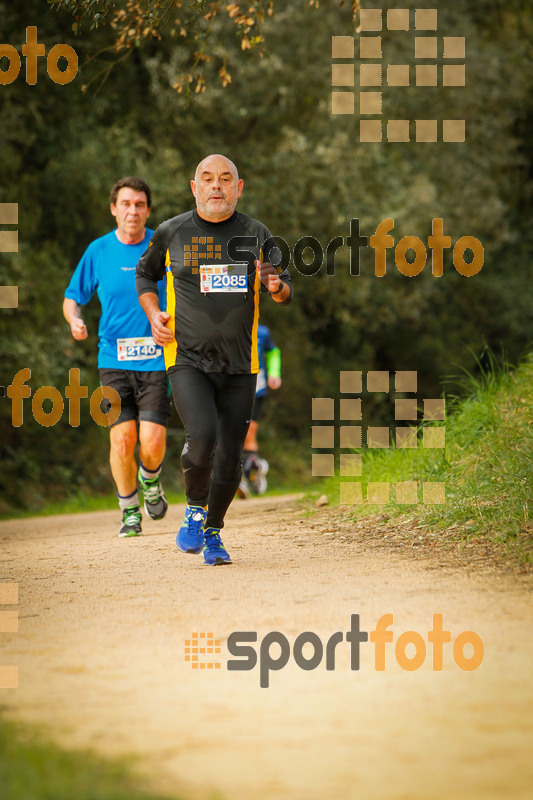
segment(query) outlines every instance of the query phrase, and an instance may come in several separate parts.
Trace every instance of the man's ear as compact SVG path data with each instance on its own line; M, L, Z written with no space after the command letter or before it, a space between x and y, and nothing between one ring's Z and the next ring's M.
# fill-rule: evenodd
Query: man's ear
M194 197L196 198L196 182L193 180L191 180L190 183L191 190Z

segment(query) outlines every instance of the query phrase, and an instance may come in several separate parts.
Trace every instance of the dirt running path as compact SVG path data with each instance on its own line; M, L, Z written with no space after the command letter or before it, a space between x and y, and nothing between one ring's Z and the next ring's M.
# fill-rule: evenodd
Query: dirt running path
M370 539L366 544L328 525L327 516L305 517L291 498L264 498L234 503L228 516L225 541L234 559L233 567L205 568L201 558L177 553L173 538L184 509L175 505L162 523L145 522L143 538L119 540L116 511L0 523L0 581L19 583L19 632L0 634L0 663L19 666L19 689L0 691L0 701L15 718L45 724L54 740L72 747L89 746L108 756L132 754L155 788L191 798L223 797L227 800L323 800L331 798L370 800L476 800L532 798L533 777L533 655L531 578L488 571L482 574L448 565L444 555L434 559L407 557ZM374 670L374 644L361 645L361 670L351 671L348 643L338 645L336 671L326 671L324 662L314 671L302 671L292 661L281 671L272 673L268 690L259 687L259 670L228 672L226 641L231 631L258 631L259 641L271 630L283 631L291 643L301 631L315 631L325 643L332 633L350 629L350 614L360 614L362 630L372 631L381 615L393 612L394 643L386 646L386 671ZM426 640L434 612L440 612L453 639L464 630L475 630L484 641L485 659L477 671L463 671L455 665L450 645L445 646L443 671L433 672L430 646L423 667L410 673L396 664L394 646L403 631L418 631ZM184 642L195 632L213 632L222 643L221 670L194 669L184 659Z

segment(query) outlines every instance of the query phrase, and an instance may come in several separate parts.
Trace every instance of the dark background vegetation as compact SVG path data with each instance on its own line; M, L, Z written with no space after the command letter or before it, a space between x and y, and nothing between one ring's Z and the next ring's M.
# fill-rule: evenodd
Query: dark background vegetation
M347 247L337 253L335 276L302 276L290 265L297 297L288 310L264 300L261 313L282 350L283 388L270 398L262 444L279 477L296 481L309 477L311 398L338 394L340 369L417 369L421 395L440 396L443 379L464 369L476 371L476 358L486 345L516 362L531 344L532 159L533 85L530 50L533 33L533 7L513 0L458 0L425 4L439 9L439 36L466 36L467 88L384 88L384 106L390 119L466 118L468 139L462 144L358 144L358 116L331 116L331 35L354 35L350 9L331 0L311 9L307 0L286 0L265 20L263 53L242 49L241 34L225 15L216 16L204 41L206 90L190 96L173 88L177 77L191 68L195 46L186 38L163 28L160 41L146 36L132 51L112 52L117 33L107 26L72 34L73 17L65 10L54 12L44 0L26 0L22 3L0 2L0 41L21 48L27 25L34 25L47 49L66 41L80 54L80 69L73 83L58 87L46 74L45 59L39 59L38 84L26 85L23 65L17 81L0 89L0 202L19 203L19 254L0 254L0 285L19 284L19 309L0 311L1 385L8 386L17 370L30 366L32 392L44 384L58 387L63 395L70 367L79 367L90 394L98 384L96 366L98 301L94 298L84 314L91 334L86 342L75 343L61 313L64 289L88 242L114 227L108 206L108 190L118 177L137 173L151 184L154 198L150 226L193 206L188 183L200 158L211 152L223 152L237 163L246 187L238 209L260 219L292 246L304 235L313 235L325 246L334 236L348 236L350 218L359 217L363 234L371 236L382 218L393 217L395 242L409 234L427 241L433 217L442 217L453 244L463 235L477 236L485 247L485 265L478 275L465 279L454 270L449 249L442 279L432 277L429 263L416 279L399 275L390 250L386 278L374 278L372 252L362 254L360 277L349 275ZM82 492L107 492L113 487L107 463L107 432L91 421L85 400L79 430L69 427L67 406L59 424L44 429L31 418L31 400L24 400L24 426L11 426L11 401L0 396L0 511L41 507L45 501ZM383 35L384 63L414 63L413 29L408 33ZM165 485L179 486L178 455L184 438L178 418L173 416ZM232 81L223 89L218 74L224 66ZM402 0L401 7L419 8L421 3ZM110 61L121 58L108 73Z

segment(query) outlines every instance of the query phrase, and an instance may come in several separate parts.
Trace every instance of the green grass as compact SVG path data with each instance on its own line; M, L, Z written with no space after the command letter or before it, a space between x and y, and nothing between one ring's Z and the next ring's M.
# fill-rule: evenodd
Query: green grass
M39 509L12 510L0 515L0 520L13 519L20 519L34 517L111 510L118 510L116 494L112 493L104 496L92 496L80 494L60 502L52 502ZM273 497L287 494L302 493L302 484L293 481L282 483L272 478L269 482L267 496ZM168 491L165 488L165 493L170 504L186 504L186 497L184 493Z
M0 717L0 794L3 800L163 800L163 796L143 789L138 778L132 775L125 763L113 762L100 758L90 752L75 751L68 752L48 743L39 735L25 726L16 725Z
M116 494L112 493L102 496L91 496L80 493L63 501L47 503L45 506L39 509L12 510L4 514L0 514L0 519L14 519L65 514L109 510L117 510L118 506ZM165 491L169 503L185 503L185 495L181 493Z
M368 482L433 481L446 483L446 500L444 504L412 505L391 503L387 505L362 504L352 507L356 516L383 511L390 516L415 511L418 522L437 528L456 528L460 537L485 536L504 542L519 538L527 550L533 541L533 406L532 397L533 375L533 354L513 372L498 368L494 364L477 379L467 377L464 382L468 391L466 399L447 398L446 445L445 449L425 449L421 447L422 429L418 428L418 448L414 449L363 450L363 498ZM338 480L326 483L326 492L332 500L339 501ZM391 502L395 499L391 486ZM421 499L420 484L417 496Z

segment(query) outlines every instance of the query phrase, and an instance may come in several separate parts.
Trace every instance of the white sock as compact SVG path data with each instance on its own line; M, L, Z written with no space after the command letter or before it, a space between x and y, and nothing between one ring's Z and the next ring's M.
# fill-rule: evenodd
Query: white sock
M162 468L162 464L160 464L158 468L154 470L150 470L145 467L141 460L140 465L140 473L141 477L145 480L150 480L155 478L159 476Z
M120 509L123 511L128 508L133 507L139 507L139 501L138 494L136 489L133 493L127 496L122 496L117 493L119 504Z

